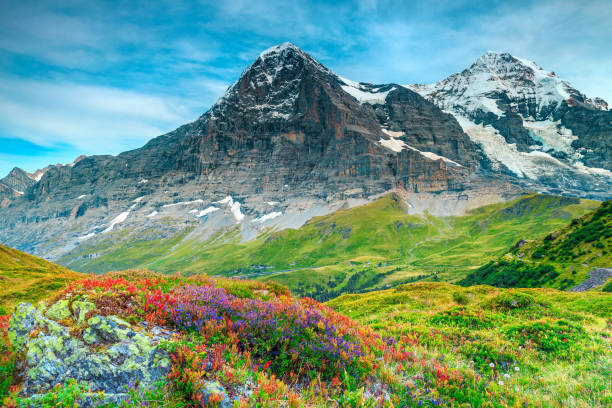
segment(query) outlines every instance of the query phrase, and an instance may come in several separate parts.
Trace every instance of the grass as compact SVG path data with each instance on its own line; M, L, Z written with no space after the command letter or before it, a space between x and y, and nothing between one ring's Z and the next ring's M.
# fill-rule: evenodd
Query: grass
M367 293L342 295L323 305L311 300L295 298L283 285L246 280L195 276L159 275L144 271L125 271L73 282L52 300L82 298L107 307L104 312L134 323L143 321L175 331L177 335L164 346L172 355L171 375L151 389L129 388L129 398L119 404L103 405L108 408L144 406L173 408L206 405L198 389L213 380L237 397L234 407L398 407L605 407L612 403L609 375L612 363L609 340L612 335L612 294L603 292L571 293L548 289L505 289L486 286L461 287L446 283L418 282ZM76 381L53 385L35 406L72 407L93 391ZM19 382L12 385L3 405L9 407L29 403L17 394ZM20 357L12 354L8 368L17 366ZM222 395L212 395L213 400L221 401ZM247 382L252 392L244 393Z
M563 228L552 232L539 239L515 245L500 258L483 266L469 275L460 282L464 285L485 284L503 287L552 287L560 289L566 289L574 286L586 279L593 267L612 267L612 201L607 201L591 212L574 220Z
M609 385L609 375L612 363L609 339L611 335L612 294L594 291L587 294L563 292L551 289L503 289L486 286L461 287L445 283L414 283L387 290L357 295L344 295L326 303L333 309L377 330L381 335L413 343L415 354L439 359L450 368L470 368L504 387L527 396L532 401L542 406L559 407L603 407L612 404L612 391Z
M133 233L117 238L110 238L60 259L61 263L79 271L99 273L115 269L142 267L165 273L180 271L194 273L204 270L213 275L242 276L265 280L274 279L288 285L295 293L326 300L340 293L379 289L420 278L453 282L460 280L486 262L495 260L520 239L537 239L568 224L574 218L584 215L598 206L598 202L550 195L528 194L507 202L481 207L462 216L442 217L408 214L406 205L397 194L389 194L371 203L353 208L345 208L324 216L314 217L299 229L269 230L252 240L242 243L239 228L230 228L204 240L196 236L178 233L170 238L129 240ZM94 252L97 258L87 258Z
M0 315L6 315L11 313L15 305L20 302L34 302L46 298L65 286L70 282L81 278L87 275L77 273L43 259L0 245Z

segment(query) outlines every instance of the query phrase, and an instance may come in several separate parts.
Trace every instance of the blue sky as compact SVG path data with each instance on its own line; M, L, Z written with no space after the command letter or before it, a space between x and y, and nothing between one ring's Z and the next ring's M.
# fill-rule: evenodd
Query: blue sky
M600 96L612 103L612 3L608 0L588 1L375 1L260 1L252 0L198 1L164 0L153 2L131 1L14 1L0 0L0 177L16 165L31 171L51 163L68 163L81 154L114 154L143 145L147 140L194 119L205 112L262 50L287 40L307 51L336 73L354 80L371 82L432 83L467 67L486 50L505 51L530 60L566 79L589 96Z

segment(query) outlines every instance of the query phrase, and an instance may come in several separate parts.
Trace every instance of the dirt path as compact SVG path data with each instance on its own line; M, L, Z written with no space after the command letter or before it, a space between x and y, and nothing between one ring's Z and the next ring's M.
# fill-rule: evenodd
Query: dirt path
M581 283L574 287L568 290L574 292L582 292L596 287L604 284L609 277L612 276L612 268L594 268L591 272L589 277Z

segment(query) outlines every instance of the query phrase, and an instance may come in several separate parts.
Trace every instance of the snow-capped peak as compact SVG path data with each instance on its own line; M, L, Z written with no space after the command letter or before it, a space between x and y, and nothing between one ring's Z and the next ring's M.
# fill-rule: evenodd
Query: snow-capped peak
M283 43L263 51L258 57L240 76L237 81L232 84L211 110L209 114L211 118L221 117L229 105L234 108L238 106L248 113L253 113L258 120L288 119L295 111L294 104L302 88L300 85L304 79L329 78L334 74L301 49L290 43Z
M286 50L292 50L300 53L304 53L300 48L289 42L284 42L284 43L273 46L267 49L260 53L259 57L264 59L271 56L280 54Z
M588 99L564 80L558 78L554 72L545 70L532 61L505 53L489 51L481 56L467 69L434 84L424 85L408 85L407 87L431 100L443 109L469 117L476 118L491 113L499 117L504 116L507 109L538 120L548 119L553 112L560 107L563 102L571 99L589 104L600 109L608 104Z

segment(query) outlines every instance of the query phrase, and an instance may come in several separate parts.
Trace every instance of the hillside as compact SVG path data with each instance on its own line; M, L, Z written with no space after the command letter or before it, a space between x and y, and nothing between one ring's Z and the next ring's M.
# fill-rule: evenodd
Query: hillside
M380 334L411 345L413 356L424 360L437 359L440 365L449 370L471 368L501 388L524 395L533 403L548 407L608 407L612 399L612 392L609 386L609 370L612 363L612 354L608 346L611 333L608 319L612 313L612 294L598 293L585 294L562 292L550 289L501 289L485 286L461 287L443 283L415 283L383 291L357 295L344 295L326 303L333 309L375 329Z
M486 262L497 258L520 237L535 239L568 224L572 219L583 215L597 206L595 201L547 195L529 194L510 201L478 208L462 216L441 217L411 214L407 205L398 194L389 194L369 204L339 210L331 214L312 218L298 229L268 230L255 239L243 243L238 228L229 228L205 240L187 235L154 241L128 239L117 241L109 238L72 255L70 259L61 258L60 262L75 270L86 272L102 272L137 267L143 267L160 272L176 272L219 274L277 281L290 287L297 294L325 300L341 293L382 287L424 278L455 281Z
M536 240L528 241L521 240L507 253L497 260L481 267L459 282L463 285L485 284L503 287L552 287L566 290L584 281L595 268L612 268L612 201L607 201L590 213L574 220L567 226ZM586 286L603 286L606 281L605 276L600 281Z
M13 353L0 358L0 395L12 384L2 406L80 406L176 408L190 406L215 407L386 407L500 407L504 406L603 407L612 399L606 378L611 357L605 339L611 334L605 320L612 310L612 294L596 293L585 296L548 290L505 290L486 287L463 288L441 283L420 283L362 295L344 295L325 306L312 300L295 298L279 284L196 275L189 278L133 270L84 279L69 285L49 302L37 305L20 304L2 335L10 342Z
M43 259L0 245L0 315L9 314L18 302L33 302L51 295L72 281L86 276L86 275L72 271Z

